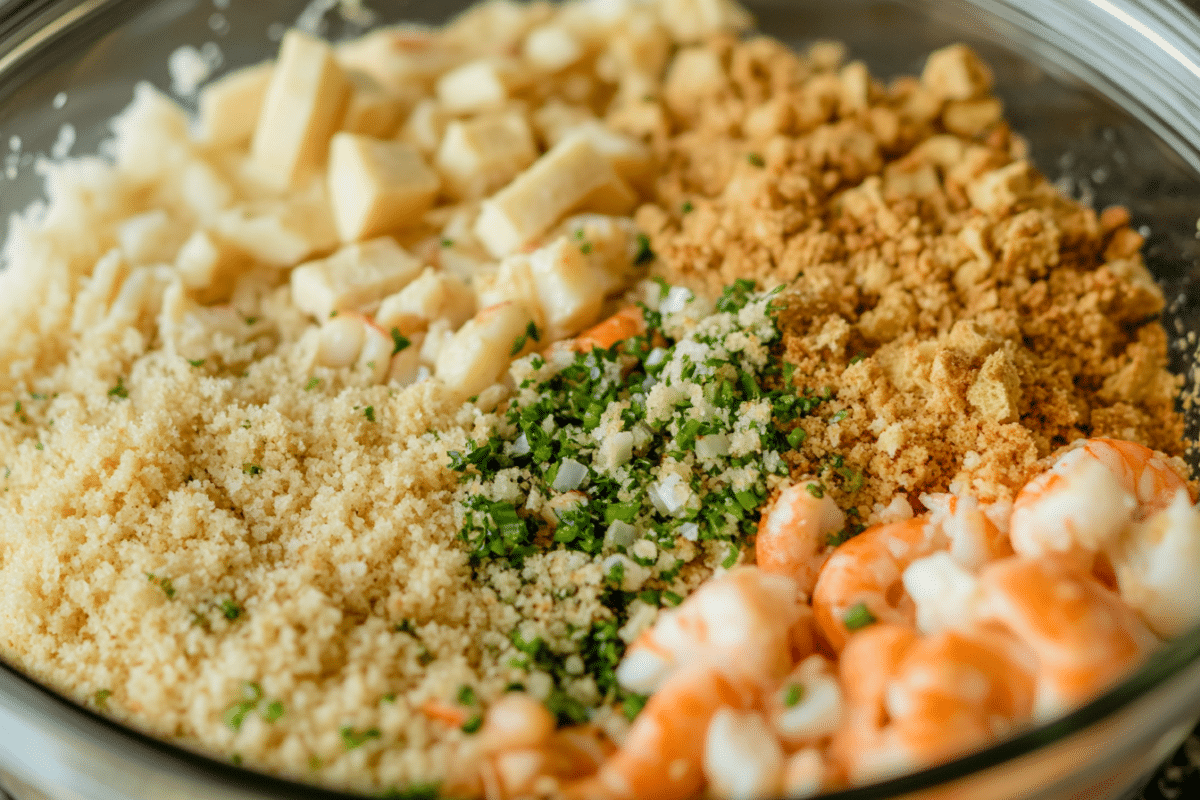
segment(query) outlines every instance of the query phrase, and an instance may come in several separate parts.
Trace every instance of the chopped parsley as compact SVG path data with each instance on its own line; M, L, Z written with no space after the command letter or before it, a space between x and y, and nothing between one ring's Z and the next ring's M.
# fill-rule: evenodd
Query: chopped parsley
M652 249L649 237L643 233L638 233L637 238L637 251L634 257L634 264L637 266L642 266L649 263L655 259L655 254Z
M344 726L339 731L343 744L347 750L356 749L372 739L377 739L381 738L381 733L378 729L372 728L362 732L356 732L351 726Z
M461 730L466 733L471 734L478 732L482 725L483 719L480 714L476 714L471 717L461 726Z
M851 631L855 631L873 624L877 621L865 604L860 602L850 608L844 613L842 621L847 629Z
M524 333L515 339L511 351L510 355L515 356L521 352L531 338L536 342L540 341L541 335L540 331L534 322L530 321L527 326Z
M247 475L255 476L260 475L263 471L262 467L256 464L250 463L243 463L242 470Z
M694 204L690 201L684 201L681 205L681 213L686 214L692 212L694 209Z
M239 731L247 718L258 706L263 697L263 691L261 685L255 682L248 681L242 684L241 693L242 699L225 711L224 722L235 731Z
M285 712L284 706L281 701L275 700L268 704L262 714L263 719L268 723L273 723L282 717Z
M193 367L197 368L201 367L206 363L206 359L187 359L188 363Z
M93 696L93 701L98 708L105 708L107 701L112 695L112 691L105 688L103 688L96 691Z
M114 399L128 399L128 391L123 382L123 377L119 377L116 385L108 390L108 397Z
M176 594L176 590L170 578L157 576L153 573L146 573L147 580L152 583L156 584L163 592L169 600L173 600Z
M227 599L219 602L219 607L224 617L229 621L233 621L239 618L242 613L241 607L231 599Z
M320 385L321 379L317 377L311 377L306 383L304 387L304 391L310 391Z
M795 707L804 698L804 689L803 685L797 683L793 683L789 685L784 697L784 705L789 708Z
M374 406L367 406L364 410L364 415L366 419L370 422L375 422L376 420Z
M604 567L600 617L551 646L542 639L524 640L520 621L511 633L513 669L545 672L554 682L545 704L562 726L587 721L592 713L572 688L581 675L594 680L600 704L621 704L628 715L638 711L646 700L619 687L615 673L626 646L618 634L636 601L658 607L682 604L688 591L679 573L697 549L689 543L724 542L724 566L731 569L757 529L761 509L775 484L789 473L782 454L799 448L806 439L797 424L831 399L833 393L801 386L797 372L779 367L783 347L778 322L779 301L774 294L757 292L753 281L741 280L728 287L709 314L703 303L677 302L682 289L661 286L671 308L667 314L643 305L645 332L610 346L548 359L534 353L513 365L518 386L492 435L448 452L449 468L462 474L458 496L459 532L474 568L520 571L530 556L554 549L578 551ZM528 337L518 337L512 353L523 350Z
M749 153L747 156L747 160L750 165L761 168L765 166L765 161L761 155L757 153Z
M392 353L393 356L401 352L411 346L411 340L401 334L398 327L392 327L390 333L394 346Z

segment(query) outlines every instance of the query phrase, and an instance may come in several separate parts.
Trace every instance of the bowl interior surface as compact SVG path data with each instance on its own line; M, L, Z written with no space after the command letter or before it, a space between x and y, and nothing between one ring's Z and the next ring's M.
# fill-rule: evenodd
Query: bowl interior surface
M1144 253L1148 266L1166 289L1169 306L1163 320L1169 331L1200 333L1200 245L1195 232L1200 199L1200 176L1187 158L1147 127L1146 114L1119 97L1106 97L1065 66L1046 42L1039 42L972 4L909 0L758 0L748 4L757 16L759 30L799 47L818 39L839 39L880 78L919 73L928 51L959 40L974 46L992 66L1011 127L1029 140L1034 163L1066 192L1098 209L1114 204L1126 205L1147 241ZM340 39L363 31L363 20L339 18L334 2L278 0L232 3L227 0L95 0L79 4L41 0L0 18L0 156L0 240L5 236L9 217L41 198L42 186L36 166L39 155L94 154L108 133L107 121L130 102L135 82L143 79L170 92L169 56L176 48L188 44L210 57L214 75L273 56L284 28L303 16L324 34ZM845 797L881 797L961 775L1074 733L1200 662L1200 631L1194 631L1168 646L1131 680L1069 718L953 764L874 789L843 793ZM123 746L143 748L232 784L250 779L263 796L337 796L252 774L122 730L29 684L27 703L60 703L62 711L35 721L48 726L70 726L81 720ZM373 21L380 24L403 21L442 22L469 4L463 0L403 0L376 4ZM1173 369L1190 376L1193 348L1172 348ZM1200 411L1188 410L1189 439L1200 430ZM1193 468L1200 464L1194 452L1188 452ZM1200 98L1199 78L1191 91Z

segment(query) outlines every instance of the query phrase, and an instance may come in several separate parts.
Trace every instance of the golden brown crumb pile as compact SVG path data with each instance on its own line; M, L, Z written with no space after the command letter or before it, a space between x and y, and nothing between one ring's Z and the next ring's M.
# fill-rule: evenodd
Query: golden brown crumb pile
M948 48L932 57L921 79L900 78L887 87L870 78L861 62L844 63L841 48L822 43L802 58L772 39L725 37L689 51L690 69L669 72L661 101L619 121L629 129L648 132L664 169L656 185L657 200L636 215L665 262L664 276L712 290L745 275L768 285L793 280L785 322L788 360L797 365L797 384L836 390L832 409L847 415L836 423L827 415L805 419L809 445L793 460L793 474L828 474L834 456L866 477L864 489L839 495L842 505L887 503L895 492L945 491L952 482L983 499L1009 497L1035 471L1035 462L1078 437L1107 436L1138 441L1176 456L1183 451L1183 424L1173 405L1180 384L1167 370L1167 338L1157 318L1164 299L1138 255L1142 240L1120 207L1098 214L1060 195L1028 161L1025 144L1006 126L988 68L964 47Z

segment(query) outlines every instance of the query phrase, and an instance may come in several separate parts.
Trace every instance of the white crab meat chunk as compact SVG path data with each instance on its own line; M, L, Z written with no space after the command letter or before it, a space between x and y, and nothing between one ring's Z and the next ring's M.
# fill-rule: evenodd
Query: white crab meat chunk
M198 136L201 142L214 147L230 147L250 142L273 74L273 62L264 62L235 70L206 86L200 92L198 103Z
M234 308L227 306L202 306L189 298L182 282L177 280L171 283L164 292L157 322L160 335L167 351L188 359L195 360L207 358L213 353L217 338L224 337L230 341L237 342L245 340L252 331L243 318Z
M444 74L438 81L436 87L437 99L446 110L452 113L461 114L499 107L509 99L511 92L522 84L523 71L514 60L499 58L485 58L468 62Z
M152 264L172 261L187 232L177 220L173 220L164 210L158 209L130 217L121 222L117 231L117 239L123 256L131 264Z
M482 115L466 121L454 121L449 124L436 155L435 165L445 179L449 189L459 197L468 198L481 197L505 185L537 158L537 151L529 124L523 114L511 110L506 112Z
M332 49L327 43L296 30L285 33L254 133L251 149L254 162L266 183L279 191L295 186L304 176L320 167L325 162L330 138L341 122L351 93L351 83L336 61Z
M563 26L551 23L536 27L527 34L522 49L524 59L535 66L547 72L556 72L577 62L583 56L583 48L574 36Z
M461 280L452 274L426 268L418 277L398 292L384 299L375 315L376 324L385 330L395 328L406 336L426 328L433 320L441 318L448 320L452 328L457 329L475 314L475 298L469 287Z
M604 272L593 267L582 250L587 243L560 237L550 244L533 252L529 258L530 275L546 330L547 341L555 341L578 332L598 319L607 287Z
M194 298L203 303L215 302L228 297L234 280L240 272L249 266L249 260L242 251L229 245L217 237L203 230L196 230L179 249L175 259L175 268L184 286Z
M544 233L560 219L583 202L591 193L621 183L610 162L584 137L568 137L541 157L505 187L483 203L473 231L492 255L502 257L516 250Z
M363 326L364 335L358 358L355 363L356 373L369 384L378 384L386 380L391 369L391 362L396 343L389 334L365 319Z
M451 117L433 98L423 98L415 104L401 128L399 139L416 147L424 156L432 156L439 146Z
M347 367L355 363L361 354L366 336L366 325L362 317L356 314L346 313L327 320L320 327L314 361L315 365L338 369Z
M655 173L653 156L648 146L640 141L612 130L598 119L585 119L560 131L551 143L556 143L572 136L579 136L584 138L594 147L596 151L609 160L618 176L628 183L638 187L647 186L652 181Z
M532 344L527 338L522 348L515 347L524 337L533 318L525 304L518 302L507 302L484 309L468 322L447 342L442 345L437 355L435 374L451 391L464 398L476 395L498 380L515 355L519 355Z
M385 90L374 78L364 72L352 71L347 74L352 86L352 93L339 130L346 132L376 138L386 138L394 135L401 124L408 109L402 100Z
M330 317L334 312L360 310L373 305L383 298L400 290L414 280L421 272L421 263L397 244L391 237L381 237L364 242L344 246L327 258L302 264L291 272L291 288L293 303L320 321Z
M334 135L330 150L329 189L335 223L342 241L349 242L373 237L418 223L423 213L431 206L440 186L440 179L413 146L402 142L380 140L343 132Z

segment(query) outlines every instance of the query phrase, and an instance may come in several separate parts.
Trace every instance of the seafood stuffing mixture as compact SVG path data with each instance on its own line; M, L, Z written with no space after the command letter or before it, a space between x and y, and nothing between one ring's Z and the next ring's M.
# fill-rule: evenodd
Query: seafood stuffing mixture
M11 220L1 284L0 656L32 677L129 726L250 768L336 788L400 797L799 798L935 765L1064 714L1111 686L1200 618L1200 524L1160 313L1164 304L1123 208L1095 212L1059 194L1029 162L1024 141L1007 127L988 66L961 44L932 52L921 75L880 82L834 42L798 52L752 31L750 15L727 0L487 2L440 28L393 26L335 46L294 28L273 61L237 69L202 88L195 117L150 85L140 85L100 155L43 163L47 200Z

